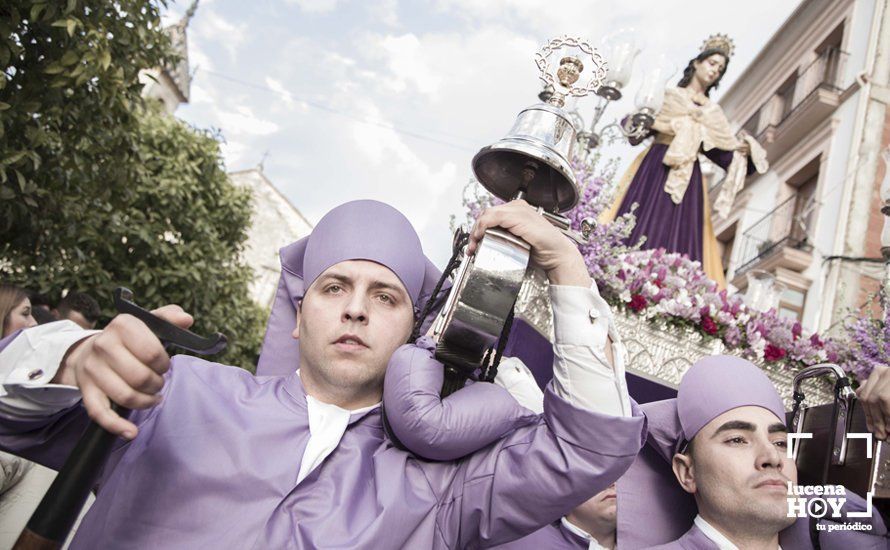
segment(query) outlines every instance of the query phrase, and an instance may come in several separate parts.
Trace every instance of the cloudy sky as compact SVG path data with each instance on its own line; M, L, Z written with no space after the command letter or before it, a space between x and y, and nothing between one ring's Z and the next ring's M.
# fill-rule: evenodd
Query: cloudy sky
M389 202L407 214L420 233L426 251L437 264L445 264L450 248L449 215L461 212L461 194L470 174L470 161L476 150L503 137L521 109L535 103L540 86L532 57L548 39L566 34L581 36L597 46L602 37L620 28L633 28L644 44L625 98L609 107L605 120L627 113L643 73L662 52L680 68L697 53L704 38L719 31L733 37L737 48L721 87L727 89L798 4L797 0L749 0L745 2L638 0L631 2L592 0L286 0L276 1L202 0L188 31L192 81L191 104L181 106L176 115L201 128L219 128L225 137L224 154L228 171L252 168L263 160L266 175L312 223L342 201L368 197ZM167 7L165 22L176 21L190 3L182 0ZM635 152L628 146L609 149L626 163ZM581 100L579 110L589 120L595 100Z

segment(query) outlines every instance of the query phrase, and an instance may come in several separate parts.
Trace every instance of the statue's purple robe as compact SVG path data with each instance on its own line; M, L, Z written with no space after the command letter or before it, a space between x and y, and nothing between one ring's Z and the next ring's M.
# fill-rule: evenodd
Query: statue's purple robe
M662 162L669 145L654 142L633 177L615 217L629 213L633 204L639 205L635 214L637 222L626 242L630 246L645 238L640 248L646 249L663 248L670 252L686 254L691 259L701 262L703 258L704 192L700 163L696 159L688 187L680 204L675 204L664 188L670 169ZM725 170L732 160L732 151L712 149L703 153L707 158ZM753 163L749 162L748 175L754 172Z
M246 371L187 356L175 356L167 376L160 404L131 415L141 432L131 443L120 442L101 477L97 499L77 531L71 549L117 548L247 548L268 549L327 548L457 548L489 546L513 540L555 520L619 477L630 465L645 439L645 420L638 410L629 418L607 416L576 408L547 389L544 414L464 459L451 462L427 462L397 449L384 437L379 409L353 416L337 448L300 484L295 483L309 435L306 398L298 373L283 377L255 377ZM88 421L81 404L48 418L23 421L0 416L0 448L58 470ZM0 352L13 339L0 340Z

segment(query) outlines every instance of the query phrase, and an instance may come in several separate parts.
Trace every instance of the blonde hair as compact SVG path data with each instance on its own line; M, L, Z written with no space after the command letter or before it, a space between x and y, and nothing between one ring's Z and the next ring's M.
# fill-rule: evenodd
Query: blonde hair
M2 320L2 326L0 326L0 336L5 335L10 315L12 311L28 297L26 291L19 287L8 284L0 284L0 320Z

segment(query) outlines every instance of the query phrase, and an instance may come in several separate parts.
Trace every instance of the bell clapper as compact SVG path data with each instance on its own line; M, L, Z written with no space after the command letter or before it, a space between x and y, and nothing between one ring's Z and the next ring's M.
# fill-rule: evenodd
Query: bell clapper
M516 200L525 199L528 193L528 188L529 186L536 176L539 166L537 162L530 160L523 165L520 176L521 182L512 200Z

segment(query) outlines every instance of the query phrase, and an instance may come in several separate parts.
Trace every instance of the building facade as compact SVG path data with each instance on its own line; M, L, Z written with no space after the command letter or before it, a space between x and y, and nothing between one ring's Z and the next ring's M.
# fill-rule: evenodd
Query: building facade
M230 180L236 185L250 189L252 197L253 209L252 220L243 256L245 263L253 269L254 275L250 290L254 301L265 307L271 307L277 288L281 268L278 254L280 248L308 235L313 227L300 212L274 185L264 174L261 165L252 169L229 173Z
M799 319L807 330L826 331L837 325L849 308L861 308L877 303L876 294L883 271L880 254L881 213L877 193L883 171L877 157L888 142L886 99L890 27L887 0L804 0L719 100L733 126L756 137L767 151L771 169L765 174L750 176L727 218L714 217L714 225L722 251L728 282L745 291L749 274L757 269L772 273L783 286L779 307L781 314ZM713 201L722 183L719 172L711 178L709 195Z
M167 113L172 115L180 104L189 102L191 77L188 53L187 27L198 6L198 1L194 0L181 19L176 23L165 28L170 38L172 47L178 56L177 63L166 66L143 70L139 75L139 80L143 85L142 95L147 99L159 101Z

